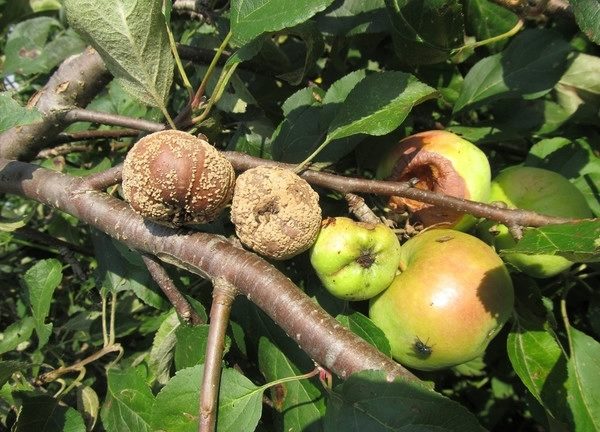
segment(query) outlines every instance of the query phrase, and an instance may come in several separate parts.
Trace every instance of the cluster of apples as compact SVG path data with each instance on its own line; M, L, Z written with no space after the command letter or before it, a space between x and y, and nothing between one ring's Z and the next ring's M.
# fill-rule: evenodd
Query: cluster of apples
M343 217L325 219L310 253L311 262L323 284L334 296L351 301L369 300L369 316L385 334L390 343L393 357L404 365L423 370L433 370L458 365L482 355L489 343L511 316L514 301L513 284L505 263L514 269L539 278L551 277L567 269L572 263L560 256L530 255L509 252L515 242L506 226L485 220L478 223L472 216L398 197L391 197L388 206L392 211L403 212L407 210L426 228L401 246L393 230L383 224L370 224ZM395 181L409 181L416 187L481 202L502 202L510 208L521 208L555 216L581 218L593 217L582 193L564 177L548 170L522 166L509 167L492 180L489 163L484 153L473 144L448 131L430 131L413 135L402 140L385 158L378 171L379 178ZM478 237L462 231L474 231ZM503 260L495 251L502 252Z

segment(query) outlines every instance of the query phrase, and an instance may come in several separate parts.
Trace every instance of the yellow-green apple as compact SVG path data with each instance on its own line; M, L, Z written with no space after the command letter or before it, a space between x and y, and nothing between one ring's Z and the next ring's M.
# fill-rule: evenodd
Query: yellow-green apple
M490 201L504 202L509 208L518 208L535 211L543 214L562 217L589 218L593 216L584 196L567 178L553 171L534 167L518 166L512 166L502 171L492 182L491 188ZM573 263L562 256L554 255L531 255L520 253L511 253L510 248L514 247L516 243L506 226L489 221L478 224L477 230L480 237L495 247L501 254L505 261L513 266L518 270L537 278L545 278L557 275L570 267Z
M383 223L374 224L363 222L358 222L346 217L324 218L319 234L310 251L310 261L318 276L327 290L337 297L348 300L364 300L373 297L389 286L396 274L400 258L400 243L394 232Z
M456 230L435 228L423 231L402 245L400 267L401 272L387 289L370 301L369 317L384 332L390 343L393 357L404 365L423 370L432 370L454 366L471 360L483 354L487 346L511 315L514 299L512 280L502 260L491 247L476 237Z
M491 175L490 166L486 156L477 146L453 133L440 130L433 130L415 134L402 139L383 159L378 168L377 178L393 181L412 181L415 187L470 200L488 202ZM392 211L401 212L407 210L426 227L436 225L465 231L477 221L474 217L448 208L423 203L393 195L389 200L389 207Z

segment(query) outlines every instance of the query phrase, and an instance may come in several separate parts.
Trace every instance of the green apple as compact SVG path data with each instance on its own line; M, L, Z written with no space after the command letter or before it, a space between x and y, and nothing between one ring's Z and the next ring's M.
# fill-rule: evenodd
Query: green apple
M491 247L476 237L455 230L434 228L422 232L402 245L400 267L401 273L397 275L389 288L370 301L369 316L388 338L394 359L407 366L423 370L432 370L454 366L471 360L483 354L487 346L511 315L514 301L512 280L502 260Z
M344 217L325 218L318 236L310 251L310 260L313 267L326 289L336 297L347 300L364 300L373 297L388 287L396 275L400 258L400 243L394 232L383 223L375 224L360 222Z
M377 178L395 181L414 181L415 187L457 197L482 202L488 201L491 176L490 166L486 156L477 146L453 133L440 130L433 130L415 134L401 140L384 158L377 170ZM446 208L435 206L396 196L392 196L389 201L389 207L392 211L401 212L407 210L426 227L436 225L464 231L473 226L476 220L474 217Z
M593 216L584 196L568 179L555 172L535 167L513 166L504 170L492 181L490 198L490 202L497 201L504 202L510 208L518 208L535 211L543 214L562 217L589 218ZM497 251L503 251L502 255L505 261L524 273L537 278L545 278L557 275L570 267L572 262L563 257L554 255L530 255L519 253L510 253L509 249L516 244L507 227L490 221L486 221L478 225L478 235L487 242L494 245ZM489 230L493 227L493 233Z

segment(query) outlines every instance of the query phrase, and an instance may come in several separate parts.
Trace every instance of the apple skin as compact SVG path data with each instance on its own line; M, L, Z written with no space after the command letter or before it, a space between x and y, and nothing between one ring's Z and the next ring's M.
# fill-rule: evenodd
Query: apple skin
M520 208L558 217L589 218L594 217L582 193L565 177L555 172L535 167L513 166L502 171L492 182L491 186L490 201L500 201L506 203L509 208ZM562 256L550 255L530 255L505 251L502 255L505 261L520 271L536 278L546 278L554 276L568 269L573 263ZM489 221L478 224L477 230L479 237L495 247L497 251L509 249L515 246L516 242L505 225ZM492 234L489 229L493 227L497 234Z
M318 237L310 251L310 261L319 278L327 290L333 295L342 299L356 301L368 299L376 295L388 287L395 277L400 259L400 243L394 232L383 223L377 224L358 222L346 217L324 218Z
M368 314L373 322L384 332L390 343L393 358L406 366L422 370L433 370L450 367L469 361L483 354L488 344L499 331L511 315L514 301L512 280L503 262L490 246L474 236L454 230L434 228L422 232L402 245L400 271L389 288L371 300Z
M377 169L377 178L393 181L409 181L418 179L415 187L475 201L487 202L490 190L491 172L489 162L486 156L477 146L453 133L441 130L433 130L415 134L402 139L385 157ZM470 215L396 196L391 196L388 204L392 211L403 212L406 207L426 227L436 225L465 231L475 224L476 219Z

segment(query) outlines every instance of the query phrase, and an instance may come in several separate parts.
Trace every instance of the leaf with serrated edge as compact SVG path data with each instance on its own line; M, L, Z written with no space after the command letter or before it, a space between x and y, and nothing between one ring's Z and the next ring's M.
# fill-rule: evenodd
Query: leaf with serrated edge
M573 10L575 17L577 23L586 35L591 40L597 44L600 44L600 3L596 0L570 0L569 3Z
M495 100L506 98L522 97L529 99L541 97L550 91L559 80L566 67L568 55L571 49L569 45L560 35L549 30L538 29L524 31L513 39L508 47L500 53L484 58L474 65L466 75L460 95L454 106L454 112L458 112L468 107L472 109Z
M360 81L348 95L339 110L329 127L327 142L357 134L363 134L379 136L384 135L394 130L403 122L414 106L437 95L436 90L418 81L414 76L401 72L390 71L369 75Z
M69 22L99 53L110 71L120 83L126 91L148 104L157 107L166 113L166 102L173 79L174 61L170 48L163 15L161 10L162 2L154 0L65 0L64 4Z
M204 365L198 365L193 367L180 370L157 395L153 409L153 420L155 428L163 431L168 424L168 432L194 432L198 430L199 392L199 387L203 374ZM223 369L221 376L217 417L217 431L224 432L254 431L260 418L262 409L262 390L234 369Z
M514 253L560 255L574 262L596 262L600 261L600 219L582 221L578 223L550 225L538 228L527 229L523 237L514 248L502 250L504 254Z
M567 382L568 400L572 413L576 431L600 431L600 364L598 360L600 356L600 343L589 336L569 326L569 335L572 347L572 351L568 363L568 378Z
M54 291L60 283L62 279L62 265L57 259L49 259L38 262L25 273L23 279L26 289L27 300L31 310L32 315L35 321L35 327L39 342L38 348L43 347L48 341L52 328L52 323L45 324L45 320L48 315L52 298Z
M101 410L102 423L107 432L149 432L154 430L150 423L153 411L154 397L142 374L132 367L125 370L109 369L107 376L107 395Z
M170 368L173 358L173 352L176 341L176 332L180 325L179 319L175 310L173 310L161 324L155 335L149 356L148 361L149 370L158 383L164 384L168 381Z
M34 122L41 121L42 117L41 113L35 108L26 108L22 106L15 100L11 96L11 92L0 92L0 111L2 114L0 117L0 133L5 131L13 127L26 125Z
M234 41L241 45L246 43L263 33L276 31L291 27L304 22L331 4L334 0L232 0L231 5L231 29Z

